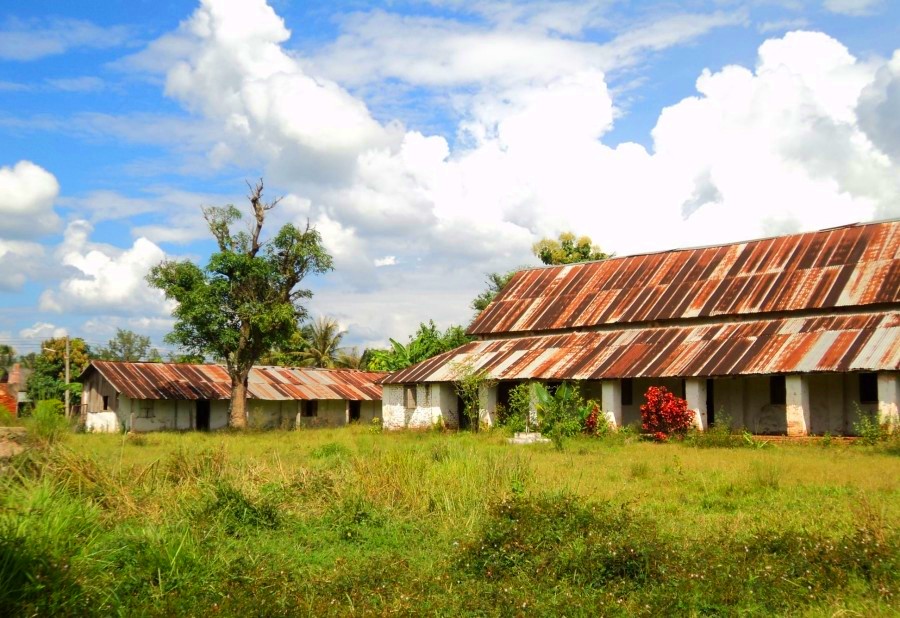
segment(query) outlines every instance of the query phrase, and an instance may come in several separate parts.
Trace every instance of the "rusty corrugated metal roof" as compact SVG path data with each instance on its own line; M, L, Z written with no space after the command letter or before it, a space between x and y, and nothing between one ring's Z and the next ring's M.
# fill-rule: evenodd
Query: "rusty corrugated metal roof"
M543 379L548 380L574 380L616 378L718 376L791 373L900 370L900 312L883 312L704 324L638 328L626 327L609 330L476 341L387 376L381 383L413 383L454 381L459 366L470 365L478 370L486 370L491 378L507 380Z
M229 399L231 382L226 370L222 365L206 364L138 363L94 360L81 376L93 368L106 378L118 392L132 399L169 399L190 400L205 399L214 400ZM385 377L384 373L337 369L292 368L259 366L252 369L248 378L248 398L261 400L338 399L361 400L381 400L382 390L375 380Z
M608 325L710 317L828 309L900 302L900 221L895 220L695 249L687 249L609 259L602 261L519 271L488 308L484 310L468 329L468 334L488 336L511 333L533 333Z

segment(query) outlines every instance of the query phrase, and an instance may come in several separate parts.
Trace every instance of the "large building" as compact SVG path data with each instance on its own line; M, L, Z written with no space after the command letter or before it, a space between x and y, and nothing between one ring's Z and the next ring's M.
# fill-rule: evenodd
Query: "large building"
M97 431L115 431L121 429L137 431L174 430L211 430L227 427L231 382L224 366L211 364L139 363L94 360L78 378L83 384L82 411L87 429ZM342 369L324 369L258 366L252 369L248 378L247 410L251 427L337 426L356 421L366 423L381 416L381 386L375 383L386 374Z
M756 433L799 435L830 433L849 434L861 413L878 413L883 422L897 423L900 367L900 221L894 220L736 243L631 256L571 265L535 268L519 272L467 330L476 341L383 378L383 419L387 428L430 426L437 421L458 427L461 403L452 384L462 366L485 371L496 384L481 393L482 421L492 423L497 403L506 403L511 386L524 381L578 381L585 396L599 400L610 421L618 426L637 421L645 390L659 384L686 398L700 428L727 416L733 424Z

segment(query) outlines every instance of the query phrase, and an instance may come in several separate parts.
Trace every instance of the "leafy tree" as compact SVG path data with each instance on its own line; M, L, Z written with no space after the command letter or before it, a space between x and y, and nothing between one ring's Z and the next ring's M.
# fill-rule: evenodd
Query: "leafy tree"
M108 345L97 350L97 357L104 360L124 361L133 362L142 361L161 362L162 358L158 350L151 347L150 337L141 335L129 330L117 329L116 336L108 342Z
M546 265L560 265L588 261L607 259L613 255L602 251L599 246L592 244L590 237L584 236L576 238L572 232L565 232L559 235L558 240L544 238L533 245L533 253Z
M306 342L306 348L302 353L302 365L321 368L332 368L336 366L338 355L340 351L340 343L345 333L340 328L340 324L333 318L324 316L316 319L302 328L302 333Z
M261 235L267 213L279 203L278 198L269 203L263 202L263 183L261 179L248 194L253 220L248 231L233 232L233 227L242 215L233 205L203 208L203 214L219 248L210 258L204 269L188 261L164 261L153 268L148 276L148 282L178 304L173 314L176 319L174 331L167 336L167 341L182 346L187 352L223 359L232 382L229 424L243 429L247 424L246 398L248 373L260 357L277 345L290 339L308 313L301 302L311 297L311 291L299 287L300 282L308 275L323 273L332 269L332 258L323 247L320 233L308 223L304 230L287 223L270 239L263 241Z
M489 273L486 280L487 288L482 292L472 301L470 305L476 312L476 316L486 309L503 288L506 286L518 270L512 270L506 273Z
M0 344L0 381L6 380L5 379L8 374L7 368L15 362L16 356L15 350L11 345L5 344Z
M49 399L63 399L66 388L65 381L65 358L66 338L51 338L41 343L41 352L35 356L33 370L26 382L26 389L30 398L34 401ZM89 346L81 338L72 338L69 343L70 371L70 380L69 391L73 395L72 402L77 403L81 390L81 385L73 380L86 368L90 361L91 353Z
M304 354L309 344L300 327L285 341L279 342L261 356L258 362L262 365L285 366L298 366L303 364Z
M446 331L441 332L432 320L427 324L421 322L414 337L410 337L408 344L404 345L390 338L392 348L388 350L372 350L369 365L369 369L376 371L397 371L404 368L460 346L471 341L461 326L450 326Z

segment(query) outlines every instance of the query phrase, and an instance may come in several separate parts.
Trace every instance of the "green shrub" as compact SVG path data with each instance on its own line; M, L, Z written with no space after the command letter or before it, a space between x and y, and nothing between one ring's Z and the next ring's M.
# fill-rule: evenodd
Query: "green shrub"
M532 387L531 383L524 382L517 385L511 389L509 397L509 402L507 407L498 407L497 421L499 426L507 429L510 433L519 432L523 432L530 428L528 423L532 402Z
M21 426L22 424L21 420L15 416L9 411L5 407L0 406L0 426L6 426L4 427L15 426Z
M205 515L210 515L222 526L229 535L238 536L251 532L255 528L277 528L279 524L279 512L277 506L271 502L263 500L253 501L237 488L226 482L219 482L215 487L213 502L207 507Z
M328 442L314 449L311 453L311 457L318 459L326 459L330 458L339 459L345 459L351 457L351 452L347 447L342 444L334 442Z
M856 405L856 410L858 415L858 419L853 425L854 432L861 440L866 445L872 446L882 441L886 440L889 434L888 428L880 424L877 413L863 411Z
M564 382L551 391L541 383L534 383L532 387L542 433L551 439L558 450L562 450L564 438L573 436L581 432L587 412L577 385L568 382Z
M38 402L32 415L31 430L34 437L40 442L48 445L58 442L68 433L69 425L64 415L64 404L58 400L44 400Z
M721 411L716 414L716 420L705 432L694 429L690 431L686 440L689 445L699 448L734 448L752 446L744 440L741 432L732 428L731 418Z

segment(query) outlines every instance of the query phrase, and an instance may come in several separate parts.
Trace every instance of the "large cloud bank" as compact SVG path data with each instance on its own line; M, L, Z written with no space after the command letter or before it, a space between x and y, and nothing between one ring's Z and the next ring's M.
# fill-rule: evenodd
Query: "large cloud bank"
M355 17L350 34L315 58L302 58L285 48L291 33L263 0L205 0L179 30L158 40L132 60L132 65L164 71L166 93L193 113L221 126L221 139L207 152L211 164L262 165L268 179L291 191L290 200L306 205L297 213L313 218L336 257L341 284L318 294L317 304L363 332L399 335L423 318L465 320L467 299L479 288L482 273L527 262L533 240L568 229L589 234L606 249L620 254L740 239L900 215L900 54L888 61L854 58L840 42L822 33L797 31L761 44L756 67L728 66L700 74L695 94L661 111L649 148L631 142L611 146L603 142L619 112L606 83L606 72L642 51L677 44L729 20L717 15L707 22L687 20L663 33L657 29L617 39L605 47L558 35L578 32L578 24L534 25L514 32L427 20L393 20L381 13ZM376 119L358 93L370 92L385 78L419 89L448 86L456 124L454 136L430 135ZM367 316L354 302L389 309ZM560 62L520 61L537 55Z

